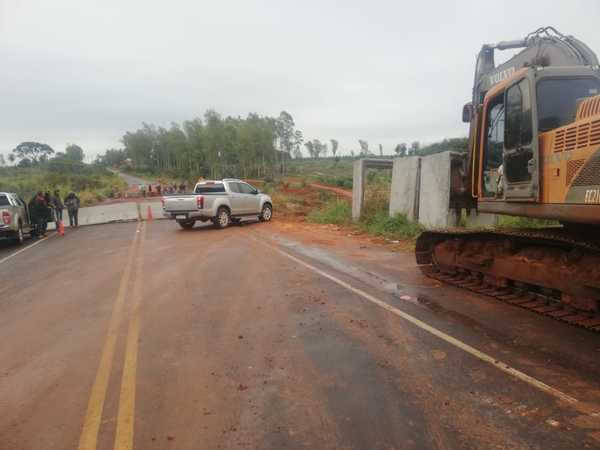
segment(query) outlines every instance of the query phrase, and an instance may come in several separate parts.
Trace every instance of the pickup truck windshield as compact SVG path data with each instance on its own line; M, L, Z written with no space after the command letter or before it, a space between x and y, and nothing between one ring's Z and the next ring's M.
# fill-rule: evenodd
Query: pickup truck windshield
M10 206L10 203L6 195L0 195L0 206Z
M221 193L225 193L225 188L223 184L221 183L217 183L219 184L207 184L197 185L195 190L195 194L200 194Z

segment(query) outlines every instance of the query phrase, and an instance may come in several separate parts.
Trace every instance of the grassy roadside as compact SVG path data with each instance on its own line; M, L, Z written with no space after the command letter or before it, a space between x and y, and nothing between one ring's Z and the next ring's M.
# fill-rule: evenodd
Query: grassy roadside
M121 195L127 190L127 184L117 175L103 168L85 165L79 165L68 171L57 171L39 167L29 168L8 167L0 168L0 191L15 192L27 201L38 191L51 192L58 189L63 197L70 192L75 192L79 197L83 206L89 206L109 198Z
M385 238L391 240L413 240L423 231L423 227L416 223L409 221L403 214L398 214L392 217L389 216L387 210L376 210L372 209L365 212L362 216L361 220L356 224L352 222L351 211L351 205L349 201L340 199L333 199L324 204L321 208L316 209L310 212L307 217L308 221L321 224L332 224L354 228L358 230L371 235Z

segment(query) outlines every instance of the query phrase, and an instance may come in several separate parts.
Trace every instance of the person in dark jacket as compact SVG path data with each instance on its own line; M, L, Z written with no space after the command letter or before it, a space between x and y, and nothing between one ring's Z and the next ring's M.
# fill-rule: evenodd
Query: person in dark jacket
M55 190L53 195L52 198L52 206L54 210L55 219L57 227L58 229L58 223L62 221L62 220L64 205L61 199L59 190Z
M72 227L78 227L78 212L80 205L80 200L74 192L70 192L64 199L64 203L68 211L69 219L69 225Z
M34 232L36 236L41 237L45 236L47 219L48 213L48 205L45 198L44 194L40 191L32 199L29 204L31 219L34 225Z
M49 191L44 192L44 198L46 203L45 214L45 220L43 223L43 234L45 234L47 230L48 222L53 222L54 220L54 213L52 205L52 197Z

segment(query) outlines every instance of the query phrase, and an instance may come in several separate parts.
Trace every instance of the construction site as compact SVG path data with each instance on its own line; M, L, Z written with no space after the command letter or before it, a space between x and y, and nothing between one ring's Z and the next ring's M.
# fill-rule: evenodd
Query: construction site
M146 196L148 180L114 170L132 194L80 209L78 226L68 227L57 219L44 237L24 238L19 196L8 192L0 213L5 226L18 225L11 242L0 241L0 450L327 449L600 449L600 66L595 52L582 40L545 26L518 39L481 45L475 61L473 85L460 87L470 99L456 114L469 128L468 151L353 158L352 189L292 176L280 180L228 178L201 180L188 191ZM401 239L365 231L363 219L375 197L384 197L387 218L405 221L414 233ZM310 220L327 203L349 212L348 221ZM507 226L504 217L518 218L523 226ZM503 50L512 55L498 62Z

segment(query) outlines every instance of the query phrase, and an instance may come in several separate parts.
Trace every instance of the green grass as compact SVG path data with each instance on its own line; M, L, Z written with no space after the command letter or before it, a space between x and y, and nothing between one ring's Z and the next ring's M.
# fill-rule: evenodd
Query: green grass
M401 213L390 218L386 210L371 210L364 213L357 227L362 231L375 236L379 236L395 240L411 240L416 238L424 229L421 225L410 221ZM351 213L351 205L347 200L334 199L327 202L320 208L312 211L308 216L308 220L314 223L342 225L352 225Z
M70 192L77 193L83 205L90 205L111 197L116 193L124 192L127 188L126 183L118 176L100 167L84 165L73 166L70 171L55 170L45 167L22 168L14 167L8 167L0 168L0 191L16 192L27 202L37 191L50 192L58 189L63 197Z
M351 205L348 201L339 199L333 199L324 204L322 208L311 211L308 216L308 220L315 223L325 224L348 225L351 223L352 210Z
M378 212L363 216L359 224L360 229L370 234L396 240L414 239L425 229L417 223L409 221L405 215L400 214L390 217L387 211L378 211Z

